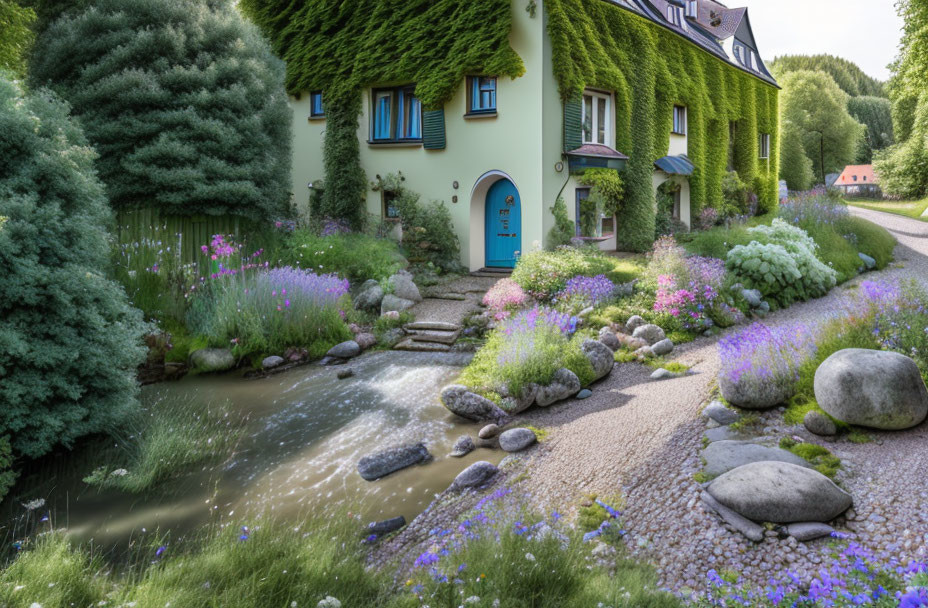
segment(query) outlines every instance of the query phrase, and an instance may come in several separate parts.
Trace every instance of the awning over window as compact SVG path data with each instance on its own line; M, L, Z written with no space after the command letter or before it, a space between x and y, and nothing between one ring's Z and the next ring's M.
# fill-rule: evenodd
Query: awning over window
M584 144L583 146L567 153L571 172L578 171L590 168L607 168L620 170L624 167L628 157L620 152L610 147L599 144Z
M655 161L655 166L660 170L671 175L681 175L688 176L693 174L694 170L694 165L686 155L680 155L676 156L666 156Z

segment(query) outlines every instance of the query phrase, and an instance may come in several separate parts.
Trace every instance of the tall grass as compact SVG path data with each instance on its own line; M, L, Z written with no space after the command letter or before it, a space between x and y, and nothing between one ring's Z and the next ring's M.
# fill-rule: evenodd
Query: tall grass
M356 233L321 235L309 229L300 229L289 235L286 240L286 246L281 252L281 264L310 270L318 274L334 273L353 282L359 282L369 279L379 280L386 279L402 267L402 259L398 244L393 240Z
M102 488L113 488L132 493L142 493L154 490L166 482L198 465L222 461L231 454L242 435L245 421L230 412L226 406L209 405L192 408L190 403L176 399L166 399L158 402L144 411L137 420L128 425L131 431L119 444L127 446L109 462L96 469L84 482Z

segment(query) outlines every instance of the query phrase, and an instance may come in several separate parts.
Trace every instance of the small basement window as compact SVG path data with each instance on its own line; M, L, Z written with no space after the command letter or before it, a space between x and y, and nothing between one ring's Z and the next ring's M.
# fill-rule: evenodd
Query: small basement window
M672 133L679 135L686 135L687 131L687 110L685 106L674 106L673 111L673 124Z
M310 119L315 119L324 118L325 115L323 101L323 95L321 91L310 92Z
M770 134L761 134L759 139L759 143L760 159L768 159L770 154Z
M396 221L400 221L400 215L398 206L396 204L396 193L393 191L382 191L382 216L385 220Z
M491 114L497 111L497 77L471 77L468 79L469 95L468 114Z

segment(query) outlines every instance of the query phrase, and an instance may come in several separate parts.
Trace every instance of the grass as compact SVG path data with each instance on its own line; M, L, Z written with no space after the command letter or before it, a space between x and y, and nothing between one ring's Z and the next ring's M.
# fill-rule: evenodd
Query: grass
M278 266L297 266L319 274L334 273L353 282L360 282L370 279L378 280L386 279L402 267L402 258L398 245L394 240L355 233L321 236L309 229L301 229L294 232L287 237L285 245L281 250Z
M132 493L150 492L176 476L198 465L220 462L231 454L243 432L244 420L230 413L225 406L207 405L201 408L179 400L162 400L151 407L132 425L136 428L127 438L116 443L126 447L107 459L108 463L98 468L83 481L101 488L113 488Z
M928 216L923 216L928 208L928 198L917 201L887 201L880 199L848 199L847 204L866 209L894 214L924 221L928 221Z
M685 374L690 370L690 366L684 364L676 361L669 361L661 357L649 359L645 364L652 369L656 370L662 368L674 374Z
M824 475L830 478L834 478L841 466L841 460L826 448L817 444L809 443L800 443L788 438L782 438L780 442L780 448L787 450L805 460L814 466L815 470Z

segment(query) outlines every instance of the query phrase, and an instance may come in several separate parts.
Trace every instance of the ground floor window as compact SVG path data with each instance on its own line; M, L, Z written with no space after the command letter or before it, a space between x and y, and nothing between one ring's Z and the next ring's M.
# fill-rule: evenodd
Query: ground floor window
M609 237L614 233L615 217L606 217L603 212L602 203L590 196L591 188L576 188L576 207L575 211L576 223L576 235L581 238L595 239Z
M393 191L382 191L382 210L383 218L387 220L399 220L400 218L399 208L396 204L396 193Z

